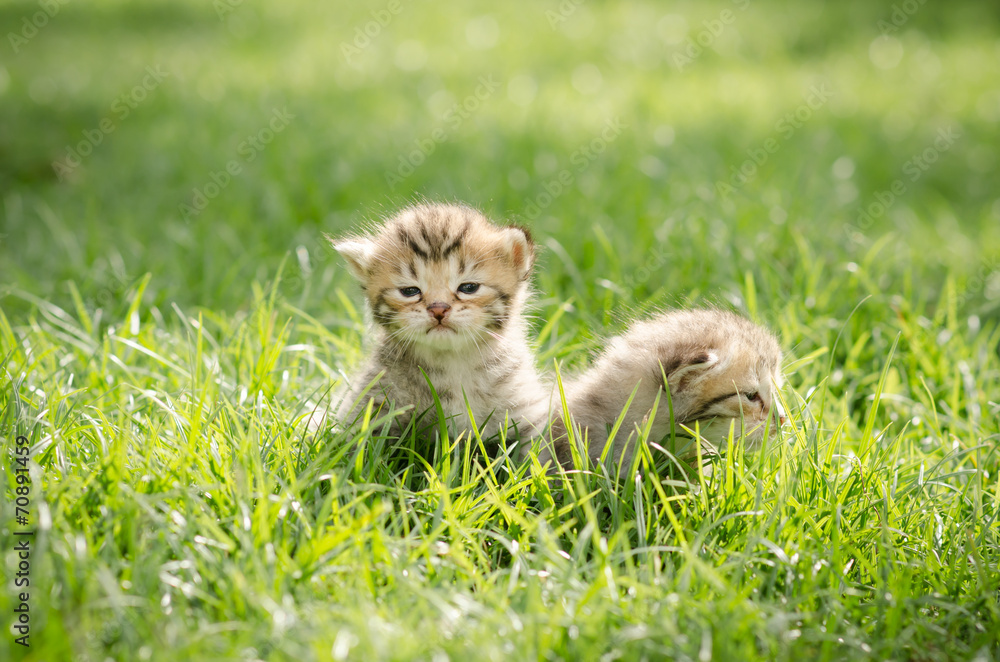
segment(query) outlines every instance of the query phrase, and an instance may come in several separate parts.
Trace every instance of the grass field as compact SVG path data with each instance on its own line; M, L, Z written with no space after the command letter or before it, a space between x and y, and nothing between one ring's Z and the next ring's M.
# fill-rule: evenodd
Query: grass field
M74 0L0 3L0 375L2 660L767 660L1000 660L1000 79L1000 14L995 3L852 2L440 2L400 0L351 3ZM652 309L710 303L735 307L775 330L785 350L791 422L785 440L760 453L728 455L616 484L602 469L550 481L538 467L512 461L487 440L453 439L429 446L384 437L384 417L355 435L304 436L297 422L363 358L365 328L359 292L321 235L344 233L420 198L466 201L493 217L526 224L542 246L532 324L543 369L578 370L608 336ZM12 629L27 608L29 648Z

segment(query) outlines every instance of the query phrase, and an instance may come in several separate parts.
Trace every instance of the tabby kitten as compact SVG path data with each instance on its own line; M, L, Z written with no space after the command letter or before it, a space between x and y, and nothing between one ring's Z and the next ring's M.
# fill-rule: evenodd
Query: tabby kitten
M529 296L529 281L535 258L534 245L527 229L497 226L470 207L447 204L424 204L405 209L370 234L331 240L334 247L345 259L352 274L360 280L374 324L376 347L366 366L354 377L337 415L341 422L351 422L372 397L376 404L413 405L412 415L422 415L422 426L437 423L433 396L423 373L427 375L438 397L449 426L454 431L471 430L470 409L485 439L510 426L528 438L548 422L550 388L544 387L535 369L535 358L528 344L522 311ZM364 399L358 396L382 371L384 375Z
M734 313L711 309L670 312L636 324L623 335L613 338L591 368L574 381L564 384L568 408L578 430L577 439L586 439L587 454L595 461L603 452L611 427L623 411L629 396L639 386L612 446L608 462L622 459L621 472L630 467L635 447L636 427L644 428L657 394L660 400L648 439L655 442L670 434L670 407L665 393L663 375L670 392L675 423L694 428L696 421L703 440L716 447L727 441L731 425L736 436L745 431L747 445L759 445L768 429L773 438L786 420L776 394L784 380L780 371L781 353L777 340L769 331ZM553 423L554 455L565 466L572 462L563 421ZM543 463L551 455L542 455Z

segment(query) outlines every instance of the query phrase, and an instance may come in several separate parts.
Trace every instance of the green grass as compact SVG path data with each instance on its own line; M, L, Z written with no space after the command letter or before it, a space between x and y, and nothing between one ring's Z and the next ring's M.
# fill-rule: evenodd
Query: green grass
M15 55L7 37L0 48L0 433L2 441L0 660L397 659L983 660L1000 658L1000 323L998 11L991 3L924 4L891 38L876 41L892 3L640 3L584 2L553 28L559 3L410 3L348 64L340 47L388 4L241 3L220 19L211 2L68 2ZM297 422L363 358L364 322L357 288L323 240L421 197L468 201L492 216L528 224L541 245L533 323L541 367L572 372L633 317L664 306L729 304L774 329L786 350L791 428L785 443L710 459L706 472L665 463L634 481L616 482L602 469L554 480L484 440L453 439L437 444L387 438L384 415L356 434L303 435ZM9 631L16 600L15 436L31 443L31 648L18 647ZM688 67L675 67L676 35L696 37L728 7L735 18ZM114 127L64 182L51 166L106 117ZM181 209L233 159L242 167L199 214L186 219ZM438 129L447 137L403 181L390 186L385 175ZM276 108L295 116L251 161L239 145L268 123ZM150 65L170 74L123 118L112 104L142 81ZM718 185L773 139L771 152L746 183L726 196ZM4 36L40 9L29 1L0 5ZM791 130L778 123L824 84L832 93ZM491 77L500 83L461 121L445 114ZM950 126L959 136L924 170L912 164ZM625 125L600 153L582 153L616 117ZM858 221L898 180L902 186L885 212Z

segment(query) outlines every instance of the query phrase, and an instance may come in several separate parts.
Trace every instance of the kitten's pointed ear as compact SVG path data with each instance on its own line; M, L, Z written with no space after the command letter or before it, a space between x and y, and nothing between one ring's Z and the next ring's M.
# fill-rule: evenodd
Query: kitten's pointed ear
M530 274L534 264L535 256L535 246L528 229L517 226L509 226L502 229L505 250L517 271L520 278L525 279Z
M672 392L680 392L719 363L719 358L716 352L709 350L700 350L683 360L679 366L667 375L667 380Z
M347 265L353 276L359 280L364 281L368 276L369 269L373 260L375 245L371 240L364 237L351 237L340 239L327 235L327 239L331 242L333 247L345 260Z

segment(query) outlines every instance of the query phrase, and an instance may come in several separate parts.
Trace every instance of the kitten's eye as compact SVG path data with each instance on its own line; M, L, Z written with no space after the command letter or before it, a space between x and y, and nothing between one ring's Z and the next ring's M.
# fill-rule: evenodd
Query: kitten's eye
M753 402L759 402L761 398L758 391L751 391L744 393L744 397L746 397L748 401Z
M417 287L403 287L405 288L400 288L399 292L405 297L409 298L411 297L418 296L422 291Z
M473 294L478 291L480 287L480 283L473 283L463 283L457 288L460 293L469 294Z

